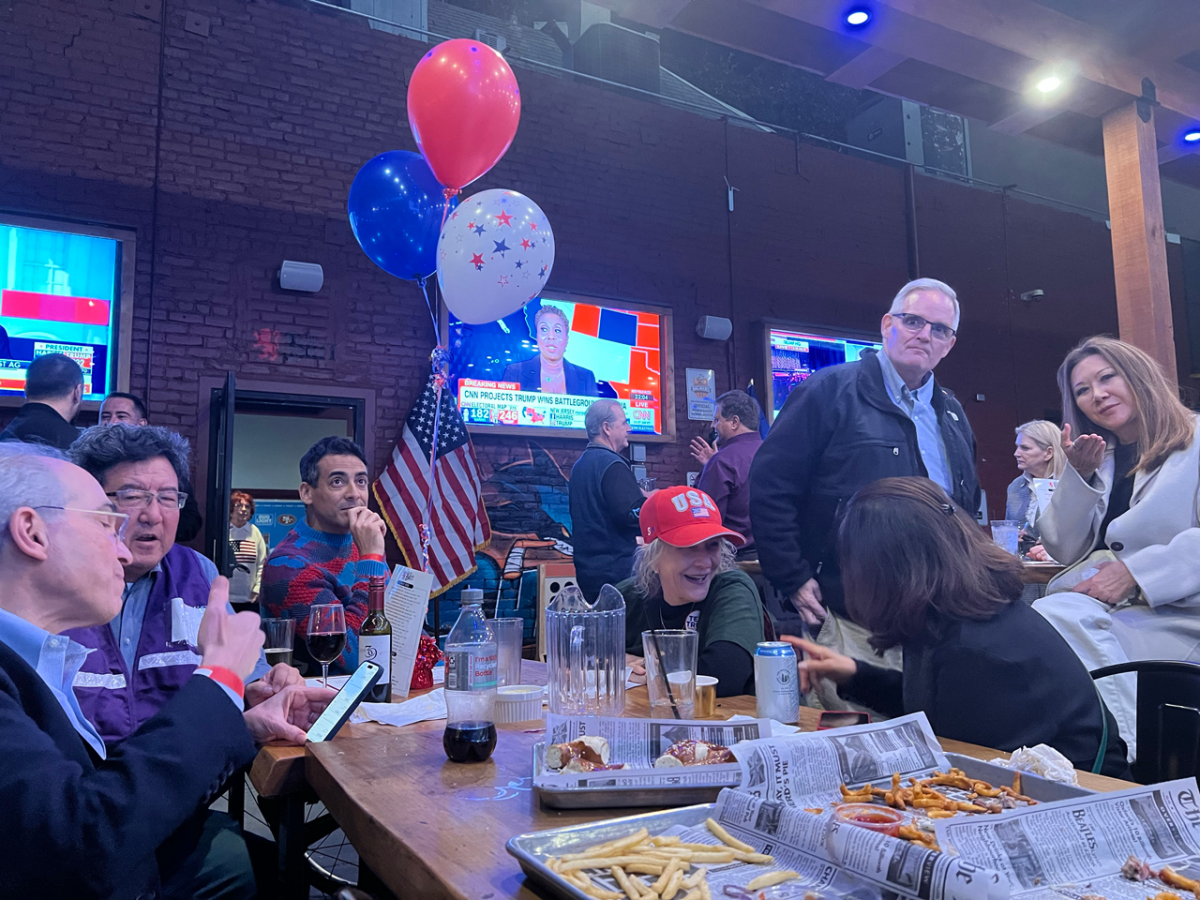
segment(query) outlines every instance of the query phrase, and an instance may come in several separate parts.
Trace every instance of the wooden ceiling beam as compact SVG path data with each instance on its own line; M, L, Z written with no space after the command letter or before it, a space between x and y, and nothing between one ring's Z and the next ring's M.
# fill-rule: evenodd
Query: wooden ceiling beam
M1021 134L1055 117L1063 111L1061 107L1053 106L1035 106L1031 105L1018 109L1001 119L990 124L989 128L998 132L1013 135Z
M641 23L653 28L665 28L692 0L599 0L598 5L608 9L616 15Z
M881 0L891 10L926 21L962 35L987 42L1046 64L1071 63L1078 67L1079 77L1113 88L1135 97L1142 94L1142 78L1150 78L1156 86L1158 102L1164 106L1200 120L1200 74L1174 62L1145 60L1096 49L1111 44L1112 36L1103 30L1030 0Z
M859 89L867 88L873 81L890 71L906 59L905 55L896 53L877 46L871 46L865 51L826 76L826 80L848 87Z

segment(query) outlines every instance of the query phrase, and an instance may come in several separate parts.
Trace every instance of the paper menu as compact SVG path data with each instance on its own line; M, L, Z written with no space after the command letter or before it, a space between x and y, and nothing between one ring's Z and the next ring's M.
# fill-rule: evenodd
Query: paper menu
M408 698L415 660L433 586L433 575L429 573L397 565L390 578L386 589L384 610L392 628L392 648L391 671L393 699Z

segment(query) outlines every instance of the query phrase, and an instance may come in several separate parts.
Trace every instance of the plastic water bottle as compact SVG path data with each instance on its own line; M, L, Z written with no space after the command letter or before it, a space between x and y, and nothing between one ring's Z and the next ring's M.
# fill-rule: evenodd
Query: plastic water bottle
M459 617L446 639L445 652L446 659L445 692L448 715L442 744L450 760L456 762L480 762L490 758L497 740L494 713L497 679L497 644L495 636L482 611L483 591L476 589L463 589L460 596L461 609Z

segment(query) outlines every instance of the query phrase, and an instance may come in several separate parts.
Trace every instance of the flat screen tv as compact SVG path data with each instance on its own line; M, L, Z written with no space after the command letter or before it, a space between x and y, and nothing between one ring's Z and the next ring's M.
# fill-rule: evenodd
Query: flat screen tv
M133 244L132 233L0 216L0 406L21 403L28 365L39 356L58 352L77 360L84 375L84 401L96 402L128 381L128 359L121 356L127 343L132 274Z
M448 322L449 344L452 353L451 382L462 415L470 430L500 433L535 433L585 437L584 417L590 404L599 397L617 398L624 407L634 436L641 441L670 440L675 432L671 391L670 314L570 295L549 293L532 301L523 308L496 322L470 326L450 315Z
M768 324L765 328L769 401L766 405L771 419L778 414L791 391L819 369L858 359L864 350L881 348L881 343L863 338L845 337L819 331L794 329Z

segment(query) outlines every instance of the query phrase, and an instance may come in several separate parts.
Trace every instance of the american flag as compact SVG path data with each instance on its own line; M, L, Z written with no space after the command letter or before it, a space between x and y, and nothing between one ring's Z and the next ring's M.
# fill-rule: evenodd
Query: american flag
M429 569L435 579L435 596L472 573L476 567L474 553L490 541L491 532L481 493L481 481L471 442L450 390L442 389L437 454L434 467L435 491L430 524ZM437 397L436 374L431 376L404 423L403 431L388 463L373 486L375 496L410 568L423 569L420 528L426 512L430 487L430 450L432 445Z

